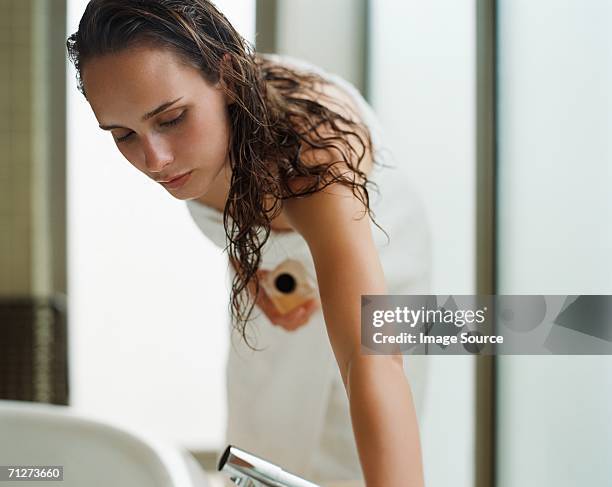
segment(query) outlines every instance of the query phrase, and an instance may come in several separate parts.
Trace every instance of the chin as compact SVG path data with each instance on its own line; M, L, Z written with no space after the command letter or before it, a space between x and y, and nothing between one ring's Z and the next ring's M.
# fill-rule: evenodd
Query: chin
M192 196L179 195L170 193L176 200L183 201L192 200L196 198Z
M165 188L168 193L176 199L179 200L184 201L197 199L203 196L208 192L210 188L210 184L202 184L202 181L198 181L193 179L194 174L192 174L192 180L188 181L181 187L173 190ZM201 187L204 186L204 189Z
M183 201L190 200L194 199L198 197L196 192L192 189L187 187L183 187L175 190L171 190L164 188L169 195L178 200Z

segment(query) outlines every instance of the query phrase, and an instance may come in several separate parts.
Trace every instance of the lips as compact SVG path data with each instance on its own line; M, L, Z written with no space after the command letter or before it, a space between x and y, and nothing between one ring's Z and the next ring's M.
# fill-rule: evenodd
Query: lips
M192 171L183 174L168 180L169 181L159 181L165 188L170 189L177 189L185 184L191 175Z
M169 179L163 180L158 180L159 183L168 183L173 181L187 174L188 173L183 173L178 175L167 178Z

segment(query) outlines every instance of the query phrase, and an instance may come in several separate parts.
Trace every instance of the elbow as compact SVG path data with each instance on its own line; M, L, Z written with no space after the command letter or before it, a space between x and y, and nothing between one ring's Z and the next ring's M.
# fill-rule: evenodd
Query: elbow
M403 374L404 372L402 355L398 354L389 355L375 354L362 354L360 350L356 350L348 356L347 360L340 366L340 371L346 390L350 395L350 384L354 381L355 375L371 372L378 373L382 371L392 371L399 370Z

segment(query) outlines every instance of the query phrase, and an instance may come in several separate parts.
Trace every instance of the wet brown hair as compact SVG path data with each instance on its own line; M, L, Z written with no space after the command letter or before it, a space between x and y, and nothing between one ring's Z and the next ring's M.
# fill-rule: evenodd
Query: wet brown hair
M283 67L259 56L237 32L221 12L208 0L91 0L85 9L77 31L67 39L68 54L77 71L78 89L87 97L82 80L83 67L90 59L140 45L172 49L182 61L199 69L205 80L213 84L221 80L224 91L233 102L228 107L231 124L229 153L232 172L228 199L222 216L228 243L225 249L236 269L231 291L230 310L234 325L248 344L246 327L255 305L255 299L249 289L259 292L257 272L261 262L262 247L270 236L272 219L280 213L283 200L314 193L334 183L348 186L365 207L370 218L374 221L369 202L368 186L375 185L360 168L362 161L373 149L369 130L359 120L348 116L340 108L332 109L334 100L320 89L329 82L316 74Z

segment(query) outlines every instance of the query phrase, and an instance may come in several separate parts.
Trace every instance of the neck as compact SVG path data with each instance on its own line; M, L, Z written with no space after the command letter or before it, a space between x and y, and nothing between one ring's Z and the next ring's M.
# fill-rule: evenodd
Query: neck
M229 192L232 173L231 165L228 158L222 169L220 170L211 183L209 190L203 195L196 199L198 201L206 205L214 207L222 211L226 204Z

